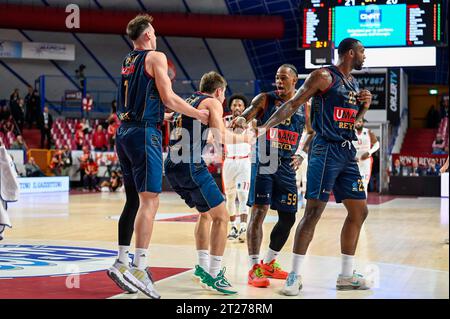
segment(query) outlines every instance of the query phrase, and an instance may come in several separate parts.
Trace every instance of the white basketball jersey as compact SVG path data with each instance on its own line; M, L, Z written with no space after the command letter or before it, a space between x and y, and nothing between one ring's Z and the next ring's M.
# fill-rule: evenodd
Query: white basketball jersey
M243 157L248 156L251 152L251 145L246 143L239 143L237 144L225 144L225 153L226 157ZM228 128L230 125L233 118L232 114L225 117L224 118L225 126Z
M357 141L353 141L353 144L357 151L356 157L359 158L365 153L369 151L371 147L371 140L369 132L369 129L365 128L363 128L361 133L360 135L358 131L356 131L356 135L358 139Z

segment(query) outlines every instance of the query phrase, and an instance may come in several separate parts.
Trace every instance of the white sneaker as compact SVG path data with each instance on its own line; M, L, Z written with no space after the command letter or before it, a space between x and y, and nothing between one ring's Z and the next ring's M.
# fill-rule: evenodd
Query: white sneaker
M281 293L287 296L297 296L302 288L302 277L294 272L290 272L287 278L284 286L282 290L281 289Z
M345 277L340 274L339 274L336 285L336 289L339 290L367 290L371 288L368 281L364 277L363 275L359 274L354 271L352 276L348 277Z
M118 287L127 292L132 293L137 293L138 291L137 289L126 280L125 281L124 275L129 269L128 265L124 264L117 259L116 260L112 266L107 270L107 275L116 283Z
M239 231L238 237L238 241L241 243L244 243L246 239L246 235L247 229L245 227L241 227Z
M236 227L234 226L232 226L229 234L227 238L229 239L227 240L233 240L237 238L238 236L238 231Z
M153 299L160 299L161 297L154 287L153 282L149 269L141 270L136 267L133 264L127 273L124 274L124 278L135 287L143 293L149 297Z

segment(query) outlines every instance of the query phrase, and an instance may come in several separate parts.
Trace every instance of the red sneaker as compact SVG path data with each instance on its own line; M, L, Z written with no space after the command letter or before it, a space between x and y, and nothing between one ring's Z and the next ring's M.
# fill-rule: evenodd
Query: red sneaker
M248 274L248 284L252 286L262 288L267 287L271 284L270 283L269 279L264 276L263 271L261 264L255 264Z
M265 264L262 260L261 263L261 267L263 271L264 276L269 278L280 279L286 279L288 276L288 272L282 270L280 266L276 261L275 259L270 262L271 263Z

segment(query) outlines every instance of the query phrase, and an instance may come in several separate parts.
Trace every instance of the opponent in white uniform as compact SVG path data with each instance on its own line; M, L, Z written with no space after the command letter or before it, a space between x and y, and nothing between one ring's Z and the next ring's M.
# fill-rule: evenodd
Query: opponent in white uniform
M242 143L238 144L225 144L225 157L222 174L225 194L226 194L226 204L230 217L231 228L228 237L229 240L237 239L241 242L245 242L247 226L248 207L246 205L250 188L251 166L251 144ZM226 116L224 119L226 127L228 127L233 119L241 115L247 106L248 102L245 96L237 95L233 95L229 100L229 107L233 115ZM240 218L240 229L237 228L236 212L237 210ZM236 210L236 195L238 200L238 207Z
M354 145L357 151L356 158L358 162L358 165L363 182L367 198L367 188L370 180L373 160L372 155L374 153L378 150L380 146L376 136L370 129L365 128L363 120L361 120L355 123L356 135L358 139L357 141L353 141L353 145Z

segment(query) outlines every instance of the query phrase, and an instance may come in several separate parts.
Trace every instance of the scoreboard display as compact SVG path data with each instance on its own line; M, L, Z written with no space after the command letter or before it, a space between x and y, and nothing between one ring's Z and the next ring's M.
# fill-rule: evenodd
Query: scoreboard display
M444 35L445 31L444 0L333 0L329 1L319 0L301 1L300 9L301 15L301 25L300 48L309 49L312 43L328 43L333 42L337 48L341 40L348 37L358 38L365 47L400 47L433 46L445 45Z

